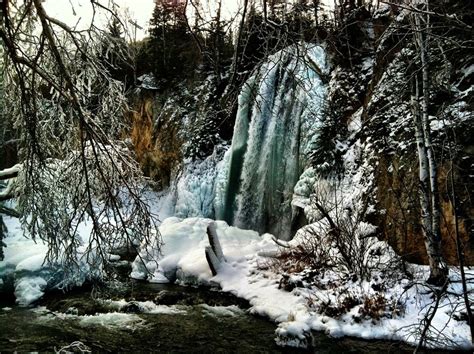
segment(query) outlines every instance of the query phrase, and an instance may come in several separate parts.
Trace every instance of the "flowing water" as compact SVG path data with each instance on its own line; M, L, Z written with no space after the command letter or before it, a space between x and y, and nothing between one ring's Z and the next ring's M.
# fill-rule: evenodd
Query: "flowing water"
M213 291L165 285L134 284L128 287L91 295L91 291L84 291L69 293L64 296L58 293L49 295L35 308L23 308L14 306L7 301L0 302L0 351L51 351L68 345L76 341L80 341L93 351L115 352L120 351L132 352L153 351L176 352L287 352L276 346L273 340L275 325L263 319L248 315L245 310L246 304L228 295ZM104 298L123 299L128 300L127 304L117 313ZM152 302L161 305L154 308L156 313L144 313L136 304Z
M11 299L1 298L0 303L0 352L19 351L51 352L77 341L81 342L94 352L147 352L151 351L172 352L267 353L302 353L306 352L329 353L389 353L412 352L411 348L395 343L377 341L372 342L350 339L335 340L320 333L314 333L313 348L308 350L278 347L274 341L274 332L277 326L263 318L250 315L247 310L249 304L228 294L206 289L153 284L131 283L125 286L104 290L77 290L66 294L54 293L47 295L37 307L25 308L15 306ZM121 307L118 311L117 304Z

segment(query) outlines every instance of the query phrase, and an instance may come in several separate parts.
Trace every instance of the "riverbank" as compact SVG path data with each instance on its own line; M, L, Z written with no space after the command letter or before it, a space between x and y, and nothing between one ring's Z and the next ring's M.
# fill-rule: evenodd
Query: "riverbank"
M398 277L389 277L381 273L374 274L370 280L363 281L353 278L345 278L333 272L280 274L272 256L278 252L279 247L268 234L260 236L256 232L228 226L225 222L216 222L217 230L224 254L225 260L217 275L213 277L205 256L205 249L209 244L206 229L211 220L202 218L167 218L159 228L164 244L160 252L144 247L132 266L132 275L152 283L161 282L216 288L243 300L248 305L236 304L248 314L266 318L277 325L270 333L271 343L277 342L279 346L306 348L320 347L317 332L333 340L345 337L354 337L366 340L388 340L416 345L420 325L434 302L433 294L424 282L428 268L409 264L412 279L408 279L401 271ZM22 237L18 226L9 229L13 236L7 239L7 259L0 264L0 274L4 280L10 279L10 284L4 283L1 287L10 287L15 294L17 303L25 304L25 300L38 303L42 296L58 286L58 273L52 268L43 266L44 247ZM459 301L461 286L453 271L447 293L440 303L440 308L432 322L433 327L442 331L438 348L469 350L469 328L462 315L463 308ZM158 290L151 300L154 304L143 304L142 311L153 311L153 305L171 306L175 300L168 303L160 303ZM78 316L94 316L94 311L72 314ZM135 295L125 301L137 301ZM126 298L114 297L113 301L120 301ZM87 279L82 275L76 279Z

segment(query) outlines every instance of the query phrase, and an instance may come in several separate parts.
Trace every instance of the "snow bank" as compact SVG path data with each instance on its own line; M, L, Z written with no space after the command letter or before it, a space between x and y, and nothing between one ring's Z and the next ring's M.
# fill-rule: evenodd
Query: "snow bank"
M165 282L179 280L187 283L204 284L210 284L212 275L205 257L205 248L209 243L206 231L207 227L212 220L204 218L193 218L183 219L172 217L164 220L159 229L164 243L160 251L151 247L142 247L140 254L133 263L131 277L137 279L147 279L152 282ZM256 231L244 230L229 226L225 221L216 221L217 231L224 253L229 264L237 268L241 265L245 264L246 256L251 256L270 247L274 248L270 234L261 239Z
M4 250L5 256L3 261L0 261L0 292L14 292L17 303L22 306L28 306L42 297L47 290L55 288L60 288L72 286L80 286L93 274L100 275L100 269L95 269L92 271L86 261L80 258L85 251L89 236L91 227L85 221L80 225L78 229L80 237L79 241L82 245L78 248L78 267L73 270L66 276L60 264L48 263L46 259L48 248L46 244L40 240L33 240L25 236L18 219L5 216L4 221L8 231L7 236L4 240L7 247ZM7 288L12 284L14 289Z
M14 278L14 291L17 301L20 305L26 306L39 299L44 293L46 287L52 275L49 271L43 268L43 264L47 251L47 246L40 241L36 242L30 239L23 237L23 232L17 219L5 216L4 221L8 230L8 237L3 240L8 247L4 248L5 258L0 263L0 291L7 291L8 278Z
M78 226L78 230L80 238L79 242L82 244L78 249L78 267L65 277L64 271L59 264L47 263L46 259L48 248L46 244L40 240L33 240L25 236L18 219L5 216L4 221L8 231L7 236L4 240L7 247L3 249L5 255L4 260L0 262L0 291L9 292L13 290L17 303L22 306L27 306L41 298L48 289L82 285L91 274L92 272L85 260L81 260L81 255L84 253L91 230L91 226L84 222ZM7 286L13 282L6 280L13 280L14 289L8 289ZM94 270L93 274L99 274L101 270Z
M14 293L18 303L22 306L26 306L32 303L40 298L44 295L44 291L47 285L47 281L44 277L38 276L31 276L27 277L22 277L15 281L15 289Z
M23 306L28 306L42 297L49 289L73 286L80 286L89 278L102 276L102 269L98 267L89 267L93 262L94 253L90 253L89 264L84 256L90 238L92 226L90 222L83 220L77 228L79 243L77 258L79 266L66 275L60 264L48 264L45 259L49 248L42 240L33 240L26 237L18 219L4 216L4 221L7 228L7 237L3 240L7 247L4 248L5 259L0 262L0 292L13 292L17 303ZM151 206L151 212L164 218L174 213L172 197L168 191L160 194L146 190L144 197L144 201ZM117 262L121 257L114 254L105 255L109 260Z
M224 291L248 300L251 306L248 312L266 317L280 324L276 331L277 343L281 345L303 347L311 345L311 330L322 331L333 337L352 336L367 339L381 339L400 340L416 345L418 339L414 333L433 301L425 286L412 284L422 284L429 272L427 266L412 266L414 281L402 278L391 281L392 286L381 292L374 291L374 285L379 284L380 280L376 274L370 281L348 281L336 283L337 273L320 279L322 283L335 285L318 287L314 286L296 287L291 292L281 289L281 275L272 272L269 260L262 255L277 251L276 245L271 241L271 235L266 234L261 237L255 232L228 226L225 222L217 221L217 230L227 262L223 264L218 274L213 277L206 262L204 250L208 243L206 227L212 220L201 218L180 219L174 217L165 220L160 228L165 245L160 255L149 249L142 249L142 257L148 269L145 268L141 260L135 259L133 277L153 281L164 278L171 280L176 277L179 283L194 284L216 284ZM324 314L318 308L324 301L339 302L338 294L353 294L360 297L377 295L381 293L389 301L399 301L404 311L376 320L360 315L361 304L354 306L349 312L334 318ZM450 296L441 301L440 308L433 321L434 328L441 330L452 345L464 348L470 348L469 326L464 322L454 320L451 315L457 311L454 299ZM229 308L214 308L207 306L204 311L223 315L232 315L233 310ZM458 283L449 289L451 293L459 293L463 290ZM156 256L156 262L151 262L151 255ZM456 275L452 272L451 276L454 280Z

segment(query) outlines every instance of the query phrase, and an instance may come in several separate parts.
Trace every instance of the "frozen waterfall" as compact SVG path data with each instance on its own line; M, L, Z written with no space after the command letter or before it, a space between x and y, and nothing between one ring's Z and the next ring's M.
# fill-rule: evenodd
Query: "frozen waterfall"
M215 182L215 191L214 206L216 219L223 219L234 226L253 229L260 232L270 232L280 238L286 239L290 238L294 213L291 204L293 189L307 162L307 155L313 137L318 128L326 93L326 86L318 73L328 73L325 51L321 46L298 45L287 48L269 57L254 76L246 82L239 97L239 105L231 148L226 154Z

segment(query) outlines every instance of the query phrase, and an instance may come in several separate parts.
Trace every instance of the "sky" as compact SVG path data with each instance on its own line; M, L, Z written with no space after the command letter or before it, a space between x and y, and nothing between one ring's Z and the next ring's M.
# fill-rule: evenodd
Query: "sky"
M45 5L48 14L72 26L79 23L78 27L86 27L90 24L92 17L92 8L90 0L46 0ZM154 0L114 0L115 4L118 5L118 12L123 14L127 13L129 18L131 18L141 29L134 26L128 23L130 33L133 39L136 29L136 39L141 39L147 35L148 23L152 15L154 4ZM223 18L229 19L234 17L239 8L241 8L244 0L222 0L223 7L222 12ZM200 0L205 12L210 13L215 13L215 4L217 0ZM105 26L107 22L106 16L101 16L97 22ZM327 0L323 0L322 3L332 7L333 1ZM108 5L111 0L100 0L100 4Z
M72 26L79 22L78 27L85 26L90 23L92 16L92 8L89 0L46 0L44 5L48 14ZM153 11L154 4L154 0L114 0L119 7L118 11L122 13L128 12L130 18L134 20L143 30L137 28L137 40L147 35L148 22ZM227 17L231 17L239 7L242 0L223 0L223 16ZM104 24L108 22L103 15L99 21ZM109 0L101 0L100 2L105 5L108 4ZM207 4L207 1L200 1Z
M78 27L86 26L91 22L92 16L92 7L89 0L46 0L44 5L46 10L49 15L55 17L64 22L70 25L74 25L78 22ZM144 30L137 29L137 38L141 38L145 36L148 23L152 13L154 4L154 0L115 0L115 2L119 7L118 11L122 14L128 12L129 16ZM102 14L99 20L102 24L108 22ZM101 4L108 5L108 0L101 0Z

